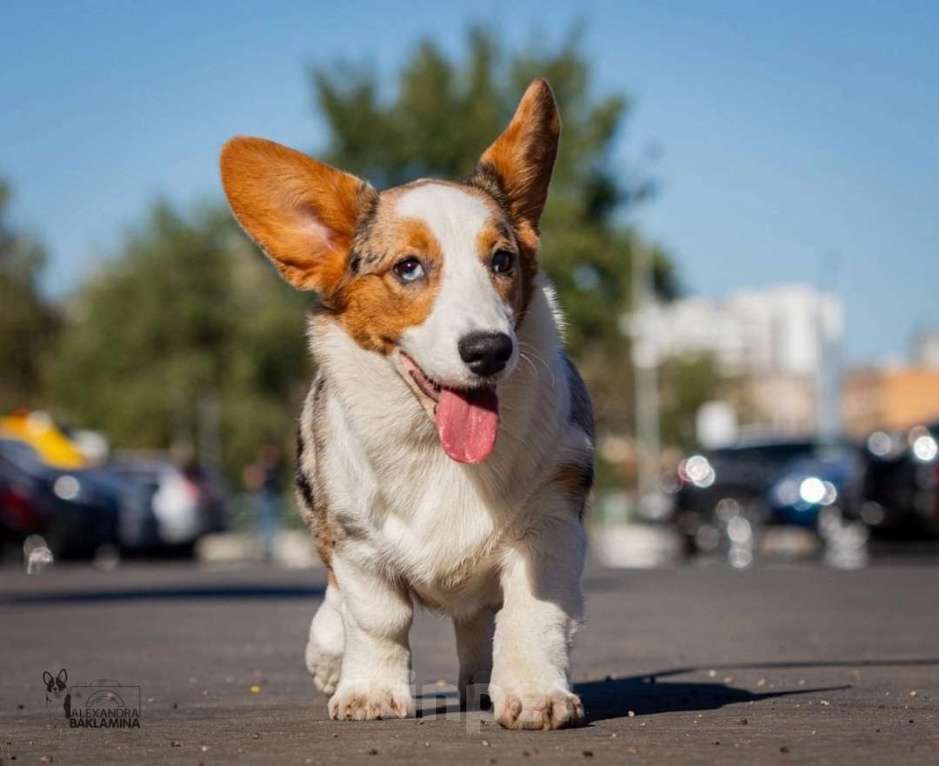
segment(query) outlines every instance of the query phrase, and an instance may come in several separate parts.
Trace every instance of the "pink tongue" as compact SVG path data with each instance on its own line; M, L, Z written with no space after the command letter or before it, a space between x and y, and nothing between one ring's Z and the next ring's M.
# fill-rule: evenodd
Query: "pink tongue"
M488 457L495 444L499 421L497 397L493 389L479 389L471 391L456 391L443 388L436 409L436 425L441 443L446 453L453 459L462 463L479 464Z

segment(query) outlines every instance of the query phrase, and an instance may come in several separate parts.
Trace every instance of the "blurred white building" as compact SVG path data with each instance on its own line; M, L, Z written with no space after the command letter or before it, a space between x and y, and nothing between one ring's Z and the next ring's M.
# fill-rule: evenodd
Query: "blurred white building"
M723 371L730 375L792 374L814 376L823 354L840 341L843 331L843 307L839 298L808 285L793 284L760 288L740 289L725 299L694 297L657 305L654 310L653 330L661 356L706 352L714 355Z
M915 366L931 369L939 369L939 329L933 328L919 331L914 338L911 363Z
M842 301L837 297L804 283L737 290L725 299L694 297L654 306L645 325L661 358L694 353L712 354L724 375L738 382L737 400L752 430L786 434L808 433L819 428L837 429L837 381L838 357L844 322ZM820 398L828 403L821 413L832 413L833 422L827 425L819 415L816 403Z

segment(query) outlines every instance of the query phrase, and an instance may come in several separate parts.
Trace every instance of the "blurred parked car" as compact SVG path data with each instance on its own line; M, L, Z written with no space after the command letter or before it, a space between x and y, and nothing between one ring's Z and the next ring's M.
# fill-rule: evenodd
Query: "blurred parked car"
M88 459L75 442L59 429L48 414L40 411L19 410L8 415L0 417L0 438L12 439L29 445L35 452L41 462L50 467L65 470L81 469L88 466Z
M712 551L735 544L750 546L761 528L771 525L793 525L819 531L824 518L854 519L859 513L866 465L860 448L845 441L827 442L812 440L750 442L688 456L678 466L674 497L674 521L691 551Z
M864 491L864 501L861 511L862 518L871 528L887 533L910 535L939 534L939 422L927 426L919 425L905 431L876 431L868 437L866 445L868 468Z
M771 522L813 528L818 526L820 516L826 508L837 508L843 518L857 518L860 510L866 467L863 454L855 445L843 444L818 444L810 456L797 458L785 465L772 483L769 491Z
M126 457L108 465L108 471L137 488L141 498L136 513L126 515L121 524L121 536L125 549L148 553L164 552L190 553L197 540L207 533L221 531L225 528L225 497L221 482L214 474L193 463L181 468L166 459L151 457Z
M91 469L67 470L46 465L31 445L16 439L0 438L0 522L5 550L20 558L22 542L28 534L41 534L55 557L90 557L103 546L119 544L119 523L121 508L120 490L106 477Z

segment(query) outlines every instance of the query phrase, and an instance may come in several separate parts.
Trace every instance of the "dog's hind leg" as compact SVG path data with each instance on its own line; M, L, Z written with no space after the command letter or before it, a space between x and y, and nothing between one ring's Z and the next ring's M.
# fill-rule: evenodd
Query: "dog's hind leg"
M328 571L328 581L324 599L312 620L305 655L306 665L318 689L331 696L339 682L345 643L345 632L343 624L343 596L330 566L334 541L325 493L321 491L318 480L318 449L317 425L324 423L323 409L325 402L325 379L320 373L313 382L304 405L297 434L297 504L312 535L317 550Z
M459 662L459 686L461 705L462 709L480 709L489 707L488 686L492 670L493 640L495 617L495 609L487 606L467 617L454 618L454 624Z
M305 655L306 665L317 688L327 695L331 695L335 690L340 677L345 640L342 613L342 595L331 572L324 599L312 620Z

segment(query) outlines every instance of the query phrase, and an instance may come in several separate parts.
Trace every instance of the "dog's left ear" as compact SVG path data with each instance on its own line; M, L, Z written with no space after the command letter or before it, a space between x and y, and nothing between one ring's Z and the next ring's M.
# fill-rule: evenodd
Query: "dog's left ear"
M527 225L536 236L539 222L546 200L557 151L560 132L560 117L553 93L546 80L537 78L527 88L508 127L482 155L476 175L480 181L486 181L488 176L495 175L496 185L504 196L517 223Z

